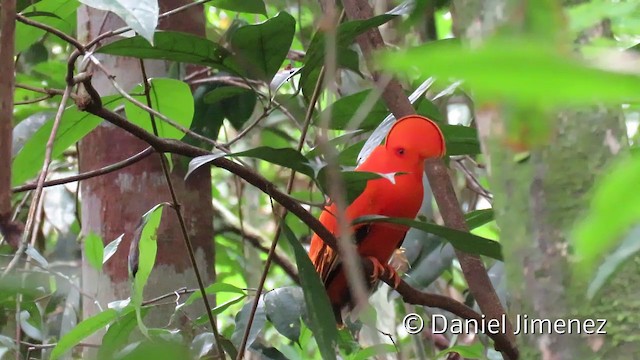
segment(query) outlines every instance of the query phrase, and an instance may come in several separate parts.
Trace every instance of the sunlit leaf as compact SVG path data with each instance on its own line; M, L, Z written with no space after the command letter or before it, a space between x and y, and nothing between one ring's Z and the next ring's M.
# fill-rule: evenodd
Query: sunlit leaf
M112 241L104 247L104 252L102 262L102 264L106 263L115 253L117 251L118 247L124 236L124 234L123 234L119 236L119 237Z
M493 209L484 209L482 210L475 210L465 214L465 220L470 231L485 224L493 220L494 218L494 213Z
M154 32L158 24L159 9L158 0L78 0L89 6L100 10L109 11L115 14L119 17L130 27L136 32L145 38L149 43L153 43L153 38Z
M84 339L107 326L115 319L119 316L119 312L113 309L108 309L101 312L80 322L76 327L61 337L52 351L50 357L53 360L60 358L65 353L70 350Z
M101 345L98 351L98 360L104 360L113 359L115 353L125 347L129 340L129 336L136 327L137 323L137 314L131 307L123 311L122 311L109 327L108 330L102 338ZM141 308L141 317L144 318L150 309L148 308Z
M379 96L375 97L371 97L371 90L365 90L354 94L344 96L328 107L320 114L314 118L314 125L320 125L323 120L326 113L330 114L330 122L326 125L331 129L345 130L356 114L359 114L363 105L370 106L371 110L366 113L359 125L353 129L374 129L386 117L389 112L383 101L380 100ZM371 103L366 104L368 98Z
M104 252L105 248L101 237L91 232L83 239L84 245L84 250L83 255L84 257L92 267L98 271L101 271L103 263Z
M76 10L80 4L76 1L62 0L41 0L33 3L22 11L23 14L33 20L60 30L68 34L72 34L75 29L74 19ZM16 23L15 44L15 52L22 52L28 48L46 33L45 30L18 22Z

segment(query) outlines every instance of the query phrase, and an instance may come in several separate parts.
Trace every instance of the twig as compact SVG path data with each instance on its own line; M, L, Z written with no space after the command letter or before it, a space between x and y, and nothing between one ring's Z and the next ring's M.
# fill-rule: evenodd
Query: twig
M32 104L47 100L52 98L54 96L52 95L46 95L44 96L43 96L36 98L30 100L20 101L15 102L14 105L25 105Z
M48 95L50 96L57 95L62 95L64 94L64 90L60 89L35 87L30 85L17 83L14 87L19 88Z
M22 238L20 245L13 258L8 265L0 278L5 277L17 264L25 249L30 237L32 242L34 242L37 234L36 227L39 223L41 212L43 187L52 157L53 147L58 128L68 100L71 90L71 86L67 85L54 120L50 136L46 144L45 157L42 169L39 175L35 191L29 211L25 227L25 231Z
M107 174L124 168L138 162L152 154L154 152L153 148L149 147L144 150L126 159L116 163L108 165L99 169L89 171L79 174L59 179L45 181L42 187L49 187L83 180ZM17 193L35 189L38 186L35 184L27 184L12 188L12 193Z
M173 292L164 294L159 296L142 302L141 306L147 306L163 300L172 297L176 297L179 299L181 295L184 295L194 293L200 291L200 289L189 289L185 287L183 287Z
M183 238L199 287L213 333L215 340L219 357L224 360L224 352L222 345L221 338L217 328L216 322L211 311L211 307L208 300L204 284L199 270L194 251L185 220L181 210L181 206L171 179L167 160L163 154L159 154L162 168L172 200L172 207L175 211L178 219ZM146 101L149 107L152 105L151 97L151 86L145 70L144 61L140 59L140 64L144 85ZM149 115L153 130L154 135L158 137L158 130L154 114L150 112Z
M16 20L21 22L27 25L42 29L43 30L56 36L74 46L78 50L82 53L85 53L85 48L79 41L74 38L55 28L45 24L35 21L20 14L16 14Z
M508 319L488 276L486 269L480 257L455 250L471 292L481 309L489 319L505 320L506 324L507 334L503 334L510 345L501 348L512 360L517 359L517 351L512 326ZM439 159L431 159L426 161L426 171L429 182L433 190L435 199L446 226L458 230L467 231L467 227L448 173L444 162ZM397 118L416 113L405 95L400 83L396 80L392 80L386 87L382 96L387 105ZM372 52L386 47L378 29L372 29L358 37L358 43L371 69ZM358 20L367 19L373 17L373 11L367 0L342 0L344 7L351 19ZM378 80L380 76L374 72L374 79Z

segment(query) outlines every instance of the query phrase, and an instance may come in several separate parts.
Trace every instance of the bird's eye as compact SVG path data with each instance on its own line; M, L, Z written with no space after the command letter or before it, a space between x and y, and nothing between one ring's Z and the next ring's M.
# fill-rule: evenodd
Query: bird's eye
M398 148L396 151L398 155L403 155L405 153L405 149L403 148Z

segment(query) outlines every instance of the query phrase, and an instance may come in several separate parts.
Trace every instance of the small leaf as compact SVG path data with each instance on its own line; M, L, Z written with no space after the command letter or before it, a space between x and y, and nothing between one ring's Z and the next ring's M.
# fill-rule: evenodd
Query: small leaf
M113 359L115 353L119 351L127 345L130 335L137 325L137 317L133 307L120 309L120 315L109 327L107 333L102 337L101 345L98 351L98 360L104 360ZM141 308L142 317L144 318L148 312L150 308Z
M193 158L189 163L187 172L184 179L186 179L197 169L212 162L214 160L227 155L226 153L220 151L209 155L204 155Z
M276 289L265 294L264 299L266 315L269 320L274 326L278 332L294 342L298 342L300 336L301 326L301 319L305 311L304 304L304 295L302 289L299 287L290 286Z
M499 260L503 261L501 243L465 232L429 223L403 218L395 218L376 215L367 215L354 220L353 225L357 224L377 222L386 222L404 225L418 229L428 233L434 234L439 236L450 243L456 248L468 253L487 256Z
M234 58L240 69L245 69L244 73L247 76L265 81L270 82L273 77L281 66L289 51L294 37L296 21L291 15L283 11L274 17L269 19L262 23L254 25L247 25L237 28L231 36L230 43L234 53Z
M130 27L136 32L144 37L149 43L153 44L153 36L158 23L159 9L158 4L158 0L79 0L84 4L97 9L112 12L118 16Z
M446 150L447 156L462 155L473 155L481 153L479 140L478 139L477 129L460 125L438 124L441 130L445 139Z
M243 295L228 301L222 304L217 306L211 310L211 314L215 316L223 312L231 306L241 301L246 298L246 295ZM204 314L196 319L193 324L201 326L208 323L209 321L208 315Z
M360 92L343 97L338 100L325 109L314 119L314 124L317 125L322 121L324 113L329 113L331 120L328 125L328 129L346 130L349 123L353 118L355 114L360 111L361 106L365 105L372 106L370 111L366 115L357 128L360 129L370 130L376 128L382 120L386 117L389 112L383 101L378 98L373 98L369 101L374 100L370 105L366 103L370 97L372 90L365 90Z
M155 59L172 61L195 64L212 67L229 71L233 71L235 65L232 61L230 52L220 45L204 38L182 32L160 31L155 33L155 42L153 46L148 43L145 39L139 36L118 40L99 48L96 52L101 53L131 57L143 59Z
M205 288L205 293L208 295L216 294L220 292L242 294L246 295L245 290L239 288L233 285L225 283L214 283ZM193 302L202 298L202 294L200 291L196 291L185 301L184 305L189 305L193 303Z
M70 350L84 339L110 324L113 320L117 318L119 313L116 310L108 309L97 314L82 321L70 331L61 337L52 351L50 357L53 360L60 358L64 353Z
M236 315L235 320L236 327L231 338L232 343L237 347L240 346L243 336L247 328L250 314L253 303L253 299L244 305L241 311ZM261 297L258 304L249 333L246 344L247 347L250 347L264 327L266 322L266 318L263 299Z
M124 236L124 234L123 234L119 236L119 237L112 241L104 247L104 253L103 257L102 264L106 263L115 253L117 251L118 247Z
M101 237L91 232L84 239L84 250L83 254L85 258L94 269L101 271L103 263L104 252L105 248Z
M254 14L267 15L266 10L265 3L261 0L244 0L240 1L236 0L212 0L208 3L212 6L218 8L237 12L248 13Z
M185 128L189 128L194 114L194 110L193 106L194 102L190 88L186 83L181 81L167 78L156 78L150 80L150 87L151 107L169 118ZM130 102L125 102L125 110L129 121L141 127L151 133L153 133L153 128L150 115L148 112ZM155 117L159 137L167 138L180 139L184 137L184 132L157 117ZM144 93L144 84L139 84L131 90L132 97L144 104L148 104L145 95L140 95Z
M321 355L323 359L336 360L335 348L338 341L338 334L334 315L327 294L321 281L308 255L287 224L283 220L282 225L283 235L293 249L300 277L301 285L304 292L304 297L311 328L315 338Z
M35 249L30 243L25 251L26 255L30 257L44 268L47 269L49 266L48 261L39 253L37 249Z
M276 93L286 82L290 80L295 76L299 74L302 68L293 68L291 69L285 69L278 72L273 78L270 84L270 89L272 93Z
M481 210L475 210L465 214L465 220L470 231L485 224L493 220L494 220L494 213L493 209L483 209Z

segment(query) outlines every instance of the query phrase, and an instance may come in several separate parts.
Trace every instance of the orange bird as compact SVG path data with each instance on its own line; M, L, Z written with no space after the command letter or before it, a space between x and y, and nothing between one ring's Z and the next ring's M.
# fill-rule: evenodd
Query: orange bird
M403 173L395 176L395 184L385 178L369 180L363 192L346 209L346 217L350 221L365 215L379 215L414 219L419 211L423 198L423 181L424 159L443 156L445 152L445 142L441 131L433 121L419 115L411 115L398 120L389 131L385 144L376 147L367 159L357 167L356 171L384 173ZM353 225L352 229L359 255L370 259L374 265L374 273L371 285L375 284L377 277L387 270L394 278L397 286L400 280L396 272L388 263L394 251L400 247L408 228L403 226L383 223ZM338 323L342 323L340 313L342 308L350 304L351 300L346 277L337 253L323 242L321 238L314 234L311 241L309 255L325 286ZM335 216L337 207L333 204L324 209L319 219L329 231L338 236L338 225Z

